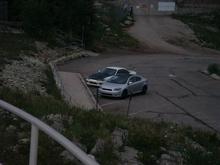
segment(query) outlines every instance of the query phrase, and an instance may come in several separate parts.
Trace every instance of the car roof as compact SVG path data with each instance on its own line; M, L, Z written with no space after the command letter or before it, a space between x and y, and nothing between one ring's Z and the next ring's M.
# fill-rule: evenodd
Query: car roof
M126 79L128 79L133 76L129 74L118 74L111 77L122 77Z
M118 70L121 69L126 69L122 67L110 66L108 67L106 67L106 68Z

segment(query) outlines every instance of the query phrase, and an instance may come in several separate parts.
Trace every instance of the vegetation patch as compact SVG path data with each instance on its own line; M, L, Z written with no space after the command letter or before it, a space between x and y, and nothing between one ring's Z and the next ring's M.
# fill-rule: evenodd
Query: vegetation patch
M214 12L198 14L177 15L174 15L174 18L178 19L189 25L190 29L191 27L195 33L197 37L200 41L201 46L202 46L215 49L220 49L220 37L219 39L220 33L220 23L219 18L220 14L219 10Z
M162 159L169 154L172 157L179 154L178 159L182 160L185 164L197 165L202 163L208 165L218 164L220 160L219 156L220 152L220 141L214 133L197 130L193 130L192 128L179 126L171 123L157 123L145 120L137 119L129 119L125 117L102 113L95 111L84 111L80 109L69 107L64 101L51 97L40 96L32 94L23 94L18 91L12 91L8 89L1 89L0 94L1 98L9 102L42 119L81 147L85 152L90 153L93 149L99 139L103 139L103 145L101 150L97 150L94 154L99 162L104 165L109 165L111 161L118 165L121 161L121 156L125 149L132 148L138 151L138 160L145 164L155 165L166 160ZM13 164L9 158L16 156L16 162L21 165L27 163L28 157L29 140L30 135L29 130L29 126L13 115L1 112L0 119L1 139L0 144L2 151L0 154L0 162L7 164ZM70 164L75 161L66 160L62 155L64 149L55 142L43 134L40 137L39 158L39 162L44 162L57 164L54 160L62 164ZM127 130L128 133L120 147L115 147L114 140L112 140L112 134L116 128Z
M95 19L96 25L96 30L93 31L94 41L90 48L96 51L102 51L109 48L127 48L134 49L139 47L139 44L137 40L133 38L127 33L125 28L126 26L127 25L123 24L129 18L131 23L133 23L133 21L132 17L129 17L129 12L125 10L120 6L113 4L109 2L103 2L102 1L103 5L101 8L97 8L96 12L97 11Z
M220 76L220 64L214 63L209 65L207 71L208 69L209 74L216 74Z
M4 69L0 73L0 79L3 86L13 89L17 89L22 91L25 93L31 92L35 92L41 94L41 95L46 94L46 90L43 86L43 83L47 82L47 79L44 73L45 67L46 69L45 64L41 62L35 58L31 57L24 56L19 58L21 59L19 60L15 60L11 61L11 64L9 64L5 65Z
M9 4L9 17L10 21L18 21L22 23L22 28L25 32L27 34L35 39L49 42L51 46L67 46L72 44L76 44L96 51L102 51L109 47L120 48L134 48L138 47L138 42L127 34L123 28L128 24L130 25L134 22L132 16L128 17L131 13L123 9L123 7L115 4L110 1L99 1L95 2L94 0L77 0L72 2L55 0L52 2L49 0L42 1L30 0L12 0Z

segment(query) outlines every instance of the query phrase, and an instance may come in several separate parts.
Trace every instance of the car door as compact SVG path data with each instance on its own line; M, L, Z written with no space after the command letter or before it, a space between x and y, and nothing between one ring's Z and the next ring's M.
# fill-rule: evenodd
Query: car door
M137 83L136 76L133 76L129 78L128 83L128 90L129 94L135 94L137 91Z
M128 84L128 91L133 94L138 93L142 90L142 86L143 86L141 81L141 77L135 76L133 76L129 79Z
M138 93L142 91L143 86L143 82L141 77L137 76L134 78L136 78L135 83L136 84L135 87L135 92Z

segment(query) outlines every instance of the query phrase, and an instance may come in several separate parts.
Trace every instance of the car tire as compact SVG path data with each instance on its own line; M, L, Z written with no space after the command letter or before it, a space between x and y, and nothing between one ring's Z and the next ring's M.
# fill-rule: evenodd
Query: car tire
M145 84L145 86L143 86L141 94L143 94L143 95L147 93L148 88Z
M127 90L123 90L121 97L122 98L127 98L128 94L128 91Z

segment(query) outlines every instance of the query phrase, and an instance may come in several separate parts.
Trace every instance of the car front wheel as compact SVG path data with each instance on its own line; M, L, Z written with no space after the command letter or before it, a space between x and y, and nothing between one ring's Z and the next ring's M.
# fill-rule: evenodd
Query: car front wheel
M125 98L129 95L128 94L127 90L123 90L121 97L121 98Z
M148 89L149 88L145 85L144 87L143 85L142 92L140 93L145 94L146 94L146 93Z

